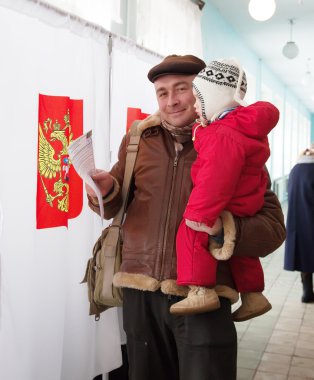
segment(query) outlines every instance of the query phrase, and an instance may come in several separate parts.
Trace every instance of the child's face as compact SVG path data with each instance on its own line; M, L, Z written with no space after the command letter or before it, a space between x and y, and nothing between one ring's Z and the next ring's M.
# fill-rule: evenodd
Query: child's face
M201 101L200 100L195 90L193 88L193 94L195 98L195 103L194 105L195 111L199 120L200 120L203 125L207 124L208 122L202 115Z

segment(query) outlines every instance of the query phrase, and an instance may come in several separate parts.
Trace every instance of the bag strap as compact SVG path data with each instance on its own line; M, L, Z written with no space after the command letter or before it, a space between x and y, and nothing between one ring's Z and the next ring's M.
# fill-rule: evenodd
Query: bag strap
M122 198L123 200L120 209L114 218L111 225L110 224L106 238L102 245L101 250L104 256L106 263L103 267L104 271L102 295L106 298L111 299L113 298L113 288L112 282L115 271L115 261L117 253L117 245L120 234L120 228L124 215L126 207L134 167L138 150L139 140L140 142L141 132L137 130L137 126L140 121L134 121L131 127L131 134L129 143L127 147L127 153L123 184L122 187Z
M125 169L123 182L122 189L122 204L118 212L112 221L112 225L119 226L121 225L124 215L127 203L133 172L137 155L139 143L141 137L141 133L138 129L137 126L141 120L137 120L132 123L130 131L131 136L130 137L129 143L127 147L127 151Z

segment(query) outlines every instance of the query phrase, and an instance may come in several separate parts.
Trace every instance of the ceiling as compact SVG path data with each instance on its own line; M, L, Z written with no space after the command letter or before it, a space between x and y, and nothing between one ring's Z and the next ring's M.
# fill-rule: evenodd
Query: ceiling
M269 20L262 22L254 20L248 13L248 6L249 0L207 0L215 7L216 7L222 16L244 40L248 45L257 55L300 100L309 110L310 112L314 113L314 0L276 0L277 7L274 16ZM292 30L293 39L299 47L299 53L297 57L293 59L286 58L282 53L282 49L286 42L290 40L290 28L289 19L294 19L293 32ZM311 74L306 75L311 79L304 84L305 75L308 70Z

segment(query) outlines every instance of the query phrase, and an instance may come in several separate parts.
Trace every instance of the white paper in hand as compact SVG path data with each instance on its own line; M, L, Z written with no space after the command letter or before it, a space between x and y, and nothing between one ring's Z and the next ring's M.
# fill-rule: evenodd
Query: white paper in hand
M103 206L102 195L99 189L96 184L91 177L96 171L94 158L94 154L92 140L92 131L90 131L71 142L71 143L68 147L68 153L71 161L76 171L79 175L94 191L96 193L100 208L101 219L105 218L104 217L104 211Z

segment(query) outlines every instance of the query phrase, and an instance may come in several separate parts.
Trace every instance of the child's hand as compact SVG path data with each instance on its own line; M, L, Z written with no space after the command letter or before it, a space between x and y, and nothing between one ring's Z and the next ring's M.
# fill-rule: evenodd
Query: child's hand
M193 221L186 219L185 222L188 227L196 231L202 231L201 228L202 228L202 224L199 222Z
M219 235L222 231L223 226L221 217L218 217L213 226L212 227L208 227L209 231L208 233L213 236Z
M194 221L193 221L186 219L185 222L188 227L196 231L203 232L205 232L209 234L210 227L209 227L203 223L198 222Z
M212 236L218 235L221 233L222 229L222 222L220 217L219 216L212 227L210 227L205 224L199 222L193 221L186 219L185 222L188 227L196 231L209 233L207 234L212 235L214 235Z

